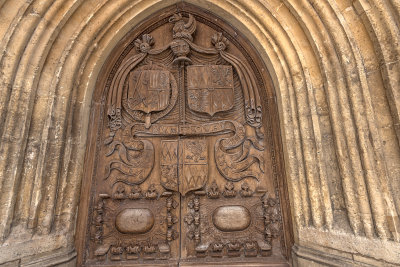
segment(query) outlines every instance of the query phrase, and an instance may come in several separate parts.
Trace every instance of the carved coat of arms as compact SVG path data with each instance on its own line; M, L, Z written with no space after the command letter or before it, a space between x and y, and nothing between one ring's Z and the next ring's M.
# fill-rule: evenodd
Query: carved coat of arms
M202 188L207 181L208 177L208 157L207 142L202 139L184 139L182 140L165 140L161 142L161 183L166 188L174 191L178 191L183 195L190 191Z
M136 90L128 90L128 104L131 110L139 110L148 113L156 111L160 111L166 108L169 102L170 93L171 89L170 90L169 72L160 70L139 70L131 73L129 81L129 87Z
M190 109L199 112L207 113L212 116L218 112L230 110L234 104L234 88L233 81L232 66L224 65L196 65L187 67L188 87L188 105Z

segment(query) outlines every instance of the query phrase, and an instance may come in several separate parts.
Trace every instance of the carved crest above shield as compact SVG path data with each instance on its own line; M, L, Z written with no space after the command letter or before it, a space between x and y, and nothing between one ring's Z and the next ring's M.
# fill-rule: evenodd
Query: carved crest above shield
M234 92L233 79L232 66L222 65L212 65L196 66L187 66L188 88L188 107L194 111L206 113L212 116L218 112L230 110L234 104Z

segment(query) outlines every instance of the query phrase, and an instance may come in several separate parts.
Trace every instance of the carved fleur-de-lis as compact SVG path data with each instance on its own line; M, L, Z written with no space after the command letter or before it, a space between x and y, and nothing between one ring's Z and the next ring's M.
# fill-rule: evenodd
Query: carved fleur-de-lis
M212 43L218 51L223 51L228 47L229 43L229 42L226 37L223 36L221 32L217 32L212 36L211 41Z
M154 40L152 36L149 34L144 34L142 37L142 39L136 39L134 43L137 51L142 53L146 53L150 50L152 45L154 44Z

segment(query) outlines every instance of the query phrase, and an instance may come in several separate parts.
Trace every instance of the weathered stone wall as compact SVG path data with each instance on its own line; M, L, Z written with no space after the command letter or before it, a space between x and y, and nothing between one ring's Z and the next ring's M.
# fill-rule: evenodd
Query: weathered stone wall
M387 266L400 264L400 146L400 1L393 0L188 0L188 2L210 10L244 33L263 57L273 78L279 107L287 173L294 225L295 245L293 252L294 265L309 266L328 264L340 266L351 265L366 265ZM152 13L181 0L0 0L0 240L0 265L45 266L63 263L73 265L75 225L81 180L84 172L87 130L90 119L90 104L98 73L113 48L129 30Z

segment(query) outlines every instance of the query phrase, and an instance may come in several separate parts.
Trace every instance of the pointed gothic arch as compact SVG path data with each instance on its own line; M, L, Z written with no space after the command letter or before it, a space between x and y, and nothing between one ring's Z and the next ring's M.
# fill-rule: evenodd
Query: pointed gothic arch
M144 251L133 257L123 251L137 246L142 252L147 245L141 243L148 241L132 234L135 245L121 235L117 241L106 236L122 234L109 229L119 215L105 212L103 206L110 198L120 203L121 199L130 199L124 192L130 189L121 187L134 186L136 192L147 185L146 181L161 176L156 190L165 192L173 202L187 203L190 197L207 192L213 186L222 186L223 176L227 183L242 181L242 186L251 184L249 199L237 200L238 206L209 203L211 209L215 205L221 209L238 208L249 210L246 201L259 207L260 211L251 211L251 227L243 231L241 239L235 231L235 237L227 235L218 241L226 247L221 257L231 262L228 246L235 241L241 247L236 254L248 253L245 246L256 242L256 250L262 256L272 255L272 259L265 258L260 262L275 264L279 262L279 254L289 260L293 239L289 200L287 190L280 133L278 110L272 82L264 61L244 35L210 12L189 4L181 3L158 11L132 29L114 49L100 72L92 102L92 120L88 137L89 147L97 147L97 150L87 151L86 159L89 164L87 175L83 181L77 239L78 248L78 265L102 259L106 261L121 260L126 264L137 264L147 255ZM161 165L161 173L157 173L157 162L152 162L155 153L162 153L162 144L182 141L155 141L155 147L151 144L157 136L197 137L212 135L225 134L233 130L234 135L220 153L217 148L224 137L215 143L216 150L207 157L216 157L207 163L214 171L206 171L215 181L207 178L199 185L184 184L185 179L177 177L177 187L164 183ZM150 235L145 238L151 239L159 253L153 259L189 260L196 256L200 259L214 254L212 247L217 241L203 233L205 241L194 249L185 236L194 230L187 226L187 233L183 230L176 235L180 236L178 244L172 239L163 243ZM212 74L214 68L219 71L233 71L232 89L217 89L224 92L200 103L190 100L189 95L198 100L198 90L203 93L204 89L195 89L203 83L198 79ZM150 164L137 167L139 161L130 162L126 159L119 162L115 159L102 161L102 145L113 146L111 155L120 143L125 152L131 149L123 143L148 142L148 153L142 154L144 160ZM158 98L157 104L138 103L135 99L139 93L131 80L140 81L148 75L155 75L154 79L160 79L163 72L168 73L171 88L166 90L165 100L158 99L160 92L150 96L145 88L140 99ZM268 198L277 203L276 230L269 229L268 216ZM243 154L240 160L229 168L221 166L217 157L231 162L230 153L237 153L238 149L251 154ZM122 208L111 201L113 209L121 210L119 214L137 209L136 201ZM108 190L99 177L103 174L100 166L108 165L104 180L114 176ZM153 141L136 140L126 139L127 130L149 138ZM190 212L182 210L171 215L181 220L179 228L184 229L184 220ZM146 173L140 178L129 174L129 166L137 173ZM273 255L264 246L278 246ZM249 240L247 236L257 235L261 228L262 233L257 239ZM251 147L259 149L261 155L252 154ZM212 210L205 211L200 215L204 220ZM168 256L162 255L161 250L168 246ZM257 172L252 157L260 166ZM182 116L188 119L188 124L182 123ZM257 148L256 142L263 142L262 148ZM145 211L151 206L139 205ZM242 130L243 141L238 140ZM162 123L164 115L168 124ZM199 252L200 247L205 247L205 251ZM171 37L165 37L171 29ZM169 22L176 23L172 29ZM271 236L271 231L280 230ZM128 99L135 101L128 105ZM199 229L205 232L201 223ZM177 117L169 113L179 113ZM185 166L181 170L177 172L185 172ZM254 184L251 178L259 181ZM109 225L103 221L111 220ZM214 139L207 144L213 145ZM210 91L206 95L216 94ZM200 132L194 128L203 128ZM203 143L192 139L197 144ZM176 197L174 191L180 192ZM175 122L177 126L169 126ZM101 222L95 222L97 217ZM225 99L227 94L232 96ZM217 102L227 100L221 104ZM189 141L184 141L183 146ZM183 199L188 194L188 199Z

